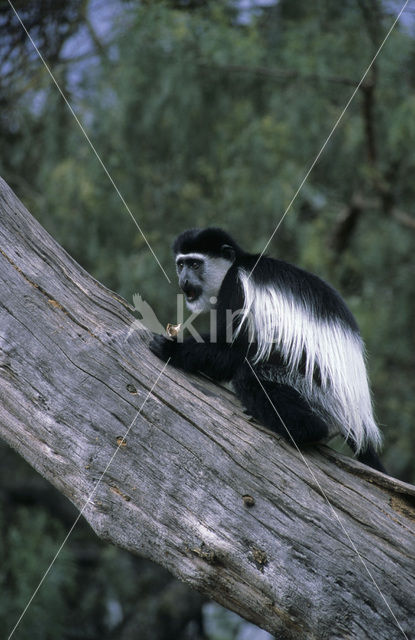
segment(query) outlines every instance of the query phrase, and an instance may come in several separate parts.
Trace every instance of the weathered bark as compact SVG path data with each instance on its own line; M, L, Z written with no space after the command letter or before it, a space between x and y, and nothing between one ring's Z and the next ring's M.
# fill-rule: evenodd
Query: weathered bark
M144 334L129 331L134 319L126 302L94 280L73 261L25 210L4 182L0 182L0 390L0 435L81 510L117 447L117 440L133 422L131 430L83 513L99 536L163 565L175 575L237 613L285 639L371 638L390 640L404 637L396 621L410 638L415 626L415 488L370 470L325 448L307 450L304 454L309 468L295 450L260 426L247 422L232 395L205 379L188 376L168 367L151 394L147 396L163 365L149 352Z

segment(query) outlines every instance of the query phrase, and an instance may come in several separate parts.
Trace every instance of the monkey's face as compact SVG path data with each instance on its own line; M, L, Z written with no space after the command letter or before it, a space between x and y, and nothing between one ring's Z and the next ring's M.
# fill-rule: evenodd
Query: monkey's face
M179 285L184 293L186 298L186 304L189 310L195 313L207 312L215 306L222 282L226 274L232 263L230 260L224 258L207 256L203 254L195 253L190 254L180 254L176 256L176 265L179 281Z

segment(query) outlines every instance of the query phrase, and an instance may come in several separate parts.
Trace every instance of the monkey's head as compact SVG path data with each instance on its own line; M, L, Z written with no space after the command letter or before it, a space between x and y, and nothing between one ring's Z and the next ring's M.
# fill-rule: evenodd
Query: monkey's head
M219 228L208 228L203 230L191 229L184 232L177 237L173 245L179 284L185 295L187 307L193 312L206 312L215 306L220 288L227 272L232 265L236 257L241 251L238 246L228 234Z

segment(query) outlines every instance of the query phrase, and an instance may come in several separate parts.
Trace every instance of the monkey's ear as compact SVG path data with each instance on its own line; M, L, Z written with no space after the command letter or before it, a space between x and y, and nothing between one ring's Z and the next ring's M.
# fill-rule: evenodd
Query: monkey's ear
M221 246L221 253L222 257L229 261L233 262L235 259L235 249L229 245L225 244Z

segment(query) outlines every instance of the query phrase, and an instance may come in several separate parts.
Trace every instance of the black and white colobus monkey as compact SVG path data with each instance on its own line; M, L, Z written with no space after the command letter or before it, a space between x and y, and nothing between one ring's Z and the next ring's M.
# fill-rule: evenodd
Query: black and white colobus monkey
M191 229L178 236L173 245L180 286L186 297L186 303L191 312L206 312L214 308L217 320L215 342L205 336L202 344L191 337L181 342L155 335L150 345L151 350L165 361L170 357L173 366L192 372L201 371L215 380L230 381L247 412L261 423L288 439L287 428L297 445L325 440L341 432L360 460L377 469L384 470L375 452L381 441L379 430L374 420L363 352L364 348L355 319L338 293L319 277L285 262L244 252L228 234L219 228L208 228L203 230Z

